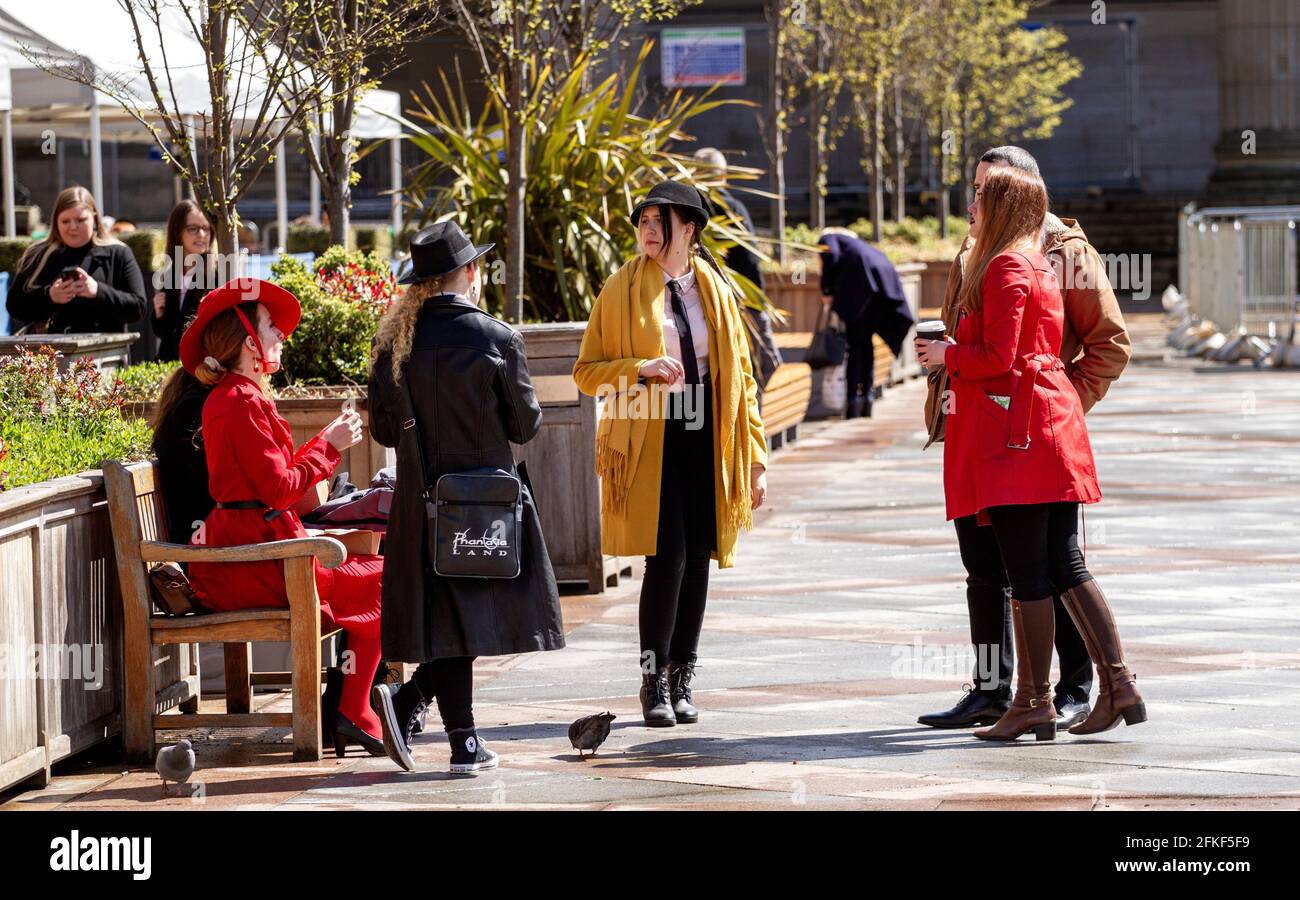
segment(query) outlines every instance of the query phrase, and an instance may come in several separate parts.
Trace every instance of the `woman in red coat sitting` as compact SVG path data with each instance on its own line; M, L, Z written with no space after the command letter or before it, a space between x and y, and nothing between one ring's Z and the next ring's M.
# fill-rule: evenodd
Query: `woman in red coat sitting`
M954 341L916 341L922 364L947 366L952 387L944 445L944 479L948 520L976 514L981 525L992 526L1013 592L1012 607L1017 659L1017 688L1010 708L992 727L974 732L982 740L1013 740L1029 730L1040 740L1054 739L1056 730L1050 678L1054 633L1053 593L1058 592L1083 637L1098 671L1099 697L1088 719L1068 729L1076 735L1112 729L1122 719L1130 726L1146 720L1145 706L1124 660L1118 632L1107 601L1086 566L1077 541L1079 505L1101 500L1081 402L1057 355L1062 342L1063 306L1055 271L1039 251L1048 195L1040 177L1007 166L990 170L974 202L981 224L958 299L962 311Z
M196 318L181 338L180 355L184 367L212 389L203 406L202 429L209 474L209 490L216 504L192 542L217 547L305 537L306 532L292 506L320 481L329 477L340 459L340 451L360 441L360 418L354 411L341 415L295 451L290 428L267 393L269 375L279 369L283 338L297 326L301 312L297 298L277 285L256 279L237 279L205 295ZM348 740L359 743L374 756L384 755L381 726L367 699L380 656L380 611L382 559L376 556L352 556L332 571L317 564L315 577L323 615L346 632L353 665L344 667L343 687L334 728L336 754L342 756ZM288 606L282 561L190 564L189 576L204 606L217 611Z

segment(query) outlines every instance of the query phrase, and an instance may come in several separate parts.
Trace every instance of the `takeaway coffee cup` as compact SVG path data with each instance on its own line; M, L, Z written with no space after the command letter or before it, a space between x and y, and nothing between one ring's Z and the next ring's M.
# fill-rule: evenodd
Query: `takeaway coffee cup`
M929 320L921 322L916 325L915 334L916 338L926 340L943 340L945 332L945 324L940 320Z

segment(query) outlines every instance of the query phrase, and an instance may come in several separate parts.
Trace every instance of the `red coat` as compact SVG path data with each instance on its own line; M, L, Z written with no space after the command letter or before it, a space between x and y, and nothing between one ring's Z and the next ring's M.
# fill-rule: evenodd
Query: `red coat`
M213 509L192 542L217 547L308 536L298 517L290 507L318 482L329 477L340 458L338 451L318 434L294 452L290 427L254 381L231 371L213 388L203 406L202 431L209 474L209 491L216 502L257 500L269 507L286 510L268 522L258 509ZM282 561L261 561L244 563L191 563L188 574L201 600L211 609L225 611L251 608L287 607ZM324 614L345 628L354 615L378 622L381 559L360 555L331 571L316 564L316 582ZM348 588L339 591L333 609L330 604L336 581Z
M944 358L954 396L943 400L949 403L943 469L948 520L983 512L990 506L1070 501L1092 503L1101 499L1081 402L1057 355L1063 338L1063 302L1054 270L1041 254L1004 253L991 260L982 285L982 308L977 315L963 315ZM1011 397L1009 409L990 399L990 395Z

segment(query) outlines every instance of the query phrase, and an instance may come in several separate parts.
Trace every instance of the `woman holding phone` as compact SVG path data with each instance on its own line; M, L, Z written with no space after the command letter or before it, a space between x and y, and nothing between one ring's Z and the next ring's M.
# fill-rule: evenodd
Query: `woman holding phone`
M297 299L282 287L259 279L237 279L207 294L200 303L197 316L180 340L181 365L211 390L203 404L201 429L208 471L208 489L215 505L192 542L217 547L307 537L307 533L292 506L319 482L329 477L340 460L340 451L361 441L361 420L355 410L343 413L296 450L288 423L279 415L267 389L270 375L279 369L284 337L295 329L302 315ZM381 557L357 554L332 570L316 565L315 579L324 619L345 630L353 665L346 666L334 729L335 754L343 756L348 742L358 743L373 756L384 755L381 726L367 699L380 658ZM213 611L287 607L283 562L279 561L190 563L188 576L204 606Z
M52 210L54 224L47 238L28 247L20 257L6 303L10 316L28 323L28 328L40 333L126 332L128 324L141 320L147 302L142 274L129 248L107 234L93 195L79 185L61 191Z
M974 732L979 739L1007 741L1032 730L1038 740L1053 740L1057 731L1050 678L1055 626L1053 592L1058 593L1082 636L1098 672L1099 698L1088 717L1068 730L1073 734L1090 734L1147 720L1144 702L1124 658L1117 627L1106 598L1087 567L1077 541L1080 505L1101 500L1081 402L1058 355L1062 340L1064 311L1056 273L1038 249L1048 206L1046 189L1039 176L1009 166L990 169L973 202L983 224L970 255L958 299L961 312L953 340L915 340L921 364L946 366L955 395L955 408L948 418L944 446L944 478L948 519L976 515L978 524L992 527L1011 584L1017 684L1011 707L992 727Z
M645 726L660 727L698 721L691 688L707 595L710 558L722 569L734 565L738 531L752 526L752 511L762 505L766 492L767 447L743 320L730 281L699 240L710 218L697 188L666 180L654 186L630 213L641 250L605 282L590 315L572 375L582 393L608 398L596 438L597 471L602 477L602 543L605 554L646 556L639 608L642 683L640 697Z

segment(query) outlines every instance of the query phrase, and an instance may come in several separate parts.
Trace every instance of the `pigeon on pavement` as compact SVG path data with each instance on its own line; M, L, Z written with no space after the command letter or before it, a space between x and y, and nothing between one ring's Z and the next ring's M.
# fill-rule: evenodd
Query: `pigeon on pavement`
M568 736L573 747L579 751L580 760L586 758L583 754L583 750L591 750L594 757L596 749L606 740L610 732L611 721L617 717L610 712L606 712L581 718L571 724L568 731Z

